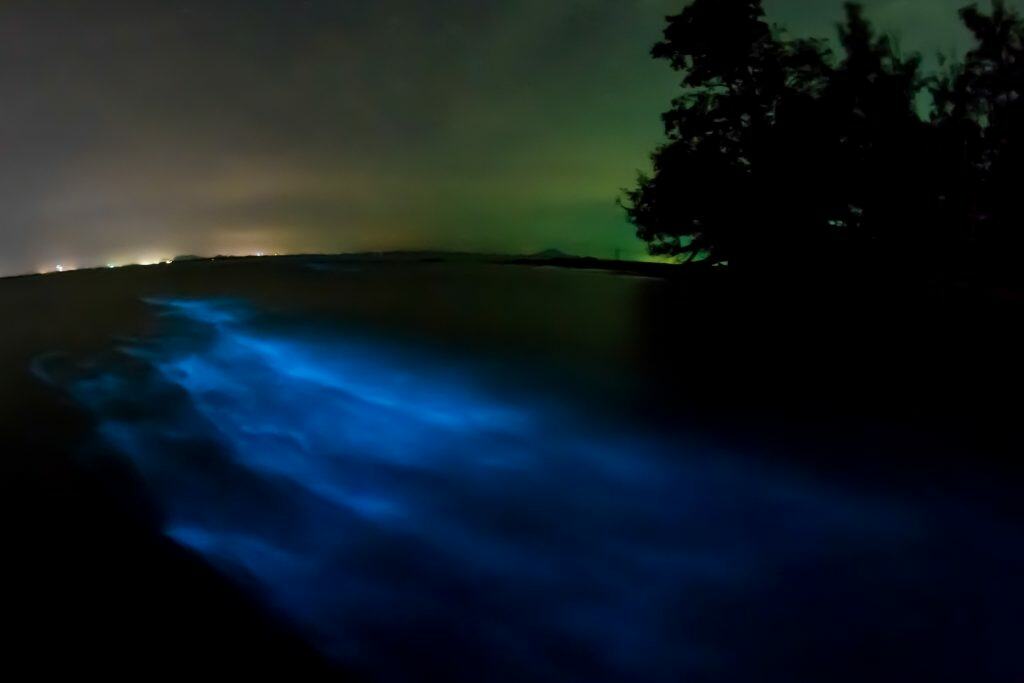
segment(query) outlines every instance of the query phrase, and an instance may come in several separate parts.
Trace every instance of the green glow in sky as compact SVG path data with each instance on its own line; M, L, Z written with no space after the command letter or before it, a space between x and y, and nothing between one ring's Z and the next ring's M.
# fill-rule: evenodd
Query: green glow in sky
M0 84L5 95L0 114L0 199L6 209L0 227L0 274L33 271L59 263L96 264L137 260L140 254L289 252L430 248L522 252L551 248L602 256L643 254L615 201L661 136L659 116L674 94L675 74L647 56L667 14L678 12L683 3L663 0L220 0L135 0L51 1L13 0L0 5ZM929 53L961 50L966 40L955 21L960 0L868 0L870 14L881 26L898 34L904 48ZM767 0L770 17L800 34L830 35L841 13L839 0Z

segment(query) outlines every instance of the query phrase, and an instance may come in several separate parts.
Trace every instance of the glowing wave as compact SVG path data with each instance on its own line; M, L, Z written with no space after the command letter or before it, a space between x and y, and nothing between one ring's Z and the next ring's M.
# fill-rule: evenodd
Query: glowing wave
M140 471L166 516L166 533L238 579L258 587L270 605L301 626L324 652L385 679L556 680L674 681L686 673L719 670L732 655L709 638L711 614L734 605L752 587L850 547L898 547L915 529L906 515L793 479L737 465L721 454L704 458L695 448L602 428L522 399L511 405L482 388L487 382L446 359L265 322L252 311L231 302L168 300L150 302L164 313L165 330L150 340L129 343L118 360L70 378L70 389L99 419L101 434Z

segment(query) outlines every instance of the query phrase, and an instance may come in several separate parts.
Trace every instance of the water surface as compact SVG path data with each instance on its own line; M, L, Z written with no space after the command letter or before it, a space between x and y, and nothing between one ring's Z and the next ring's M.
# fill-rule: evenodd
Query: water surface
M245 297L146 297L154 322L147 333L123 340L106 353L85 359L57 354L37 357L37 373L68 391L94 418L100 441L137 471L161 516L162 532L236 582L331 660L379 681L452 680L622 681L855 679L872 671L943 679L972 673L996 679L1012 667L1004 648L1016 635L1022 590L1011 579L1022 566L1022 533L980 506L871 489L754 454L688 428L595 409L581 384L556 382L544 366L504 362L493 353L473 355L341 318L282 313Z

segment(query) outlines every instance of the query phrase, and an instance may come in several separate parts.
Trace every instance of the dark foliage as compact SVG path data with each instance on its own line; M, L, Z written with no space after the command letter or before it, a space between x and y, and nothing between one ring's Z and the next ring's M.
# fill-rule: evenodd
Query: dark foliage
M947 66L941 75L925 75L919 55L903 55L891 38L876 33L857 4L849 4L838 28L838 51L833 52L825 40L794 40L766 22L761 0L696 0L668 20L663 39L653 49L653 57L667 60L682 76L682 92L663 116L668 140L652 154L653 175L642 175L623 201L629 217L652 253L693 261L728 262L733 269L785 273L869 271L948 279L980 275L1012 278L1024 238L1024 206L1015 200L1014 185L1024 172L1024 21L998 0L989 15L973 6L960 11L977 44L961 64Z

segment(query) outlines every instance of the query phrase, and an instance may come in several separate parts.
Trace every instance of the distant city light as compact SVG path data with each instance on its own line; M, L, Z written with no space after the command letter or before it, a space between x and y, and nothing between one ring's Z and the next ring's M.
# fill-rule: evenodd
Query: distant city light
M142 266L165 265L173 264L176 261L172 258L167 258L163 256L155 257L152 255L135 260L127 259L122 262L107 262L94 267L104 267L108 269L114 269L129 266ZM60 273L76 270L76 266L62 263L58 263L50 267L43 267L38 270L39 274L50 273ZM280 256L277 252L271 253L263 251L250 252L250 254L257 257ZM210 258L210 260L215 262L216 258Z

